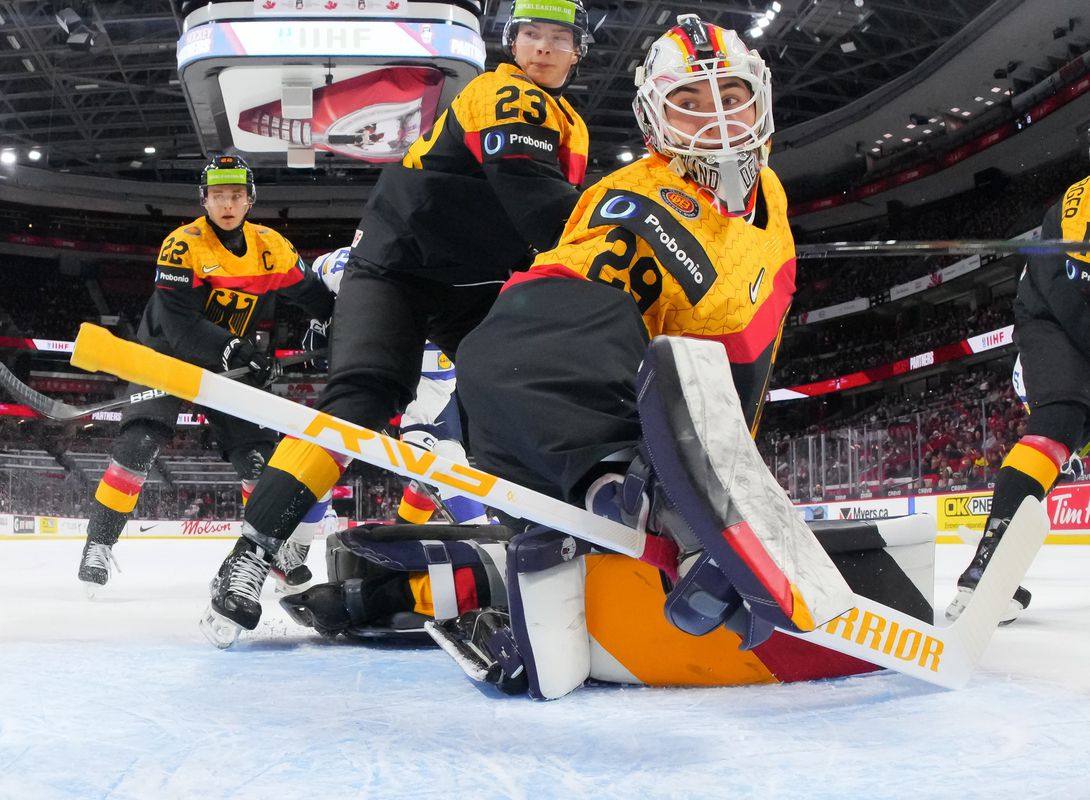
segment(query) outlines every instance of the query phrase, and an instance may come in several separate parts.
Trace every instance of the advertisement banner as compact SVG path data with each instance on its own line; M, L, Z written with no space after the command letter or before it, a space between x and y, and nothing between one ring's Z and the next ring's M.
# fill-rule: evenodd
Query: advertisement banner
M36 531L36 520L34 516L14 515L13 520L13 533L19 535L33 535Z
M1079 484L1067 484L1056 487L1047 499L1047 509L1053 532L1085 532L1090 529L1090 484L1081 483Z
M9 514L0 514L0 535L11 535L13 532L13 517Z
M42 534L57 534L60 532L59 525L59 521L57 517L45 516L40 516L37 518L38 528L38 532Z
M829 503L829 519L838 520L864 520L885 519L890 517L903 516L909 514L909 501L907 497L889 498Z
M982 532L991 509L992 497L990 493L976 493L954 494L936 497L938 532L949 532L956 531L962 526Z
M237 538L242 533L242 522L237 520L229 521L204 519L200 520L131 520L125 525L124 536L135 538Z
M802 325L823 321L864 311L870 307L870 299L863 297L857 298L831 306L803 312L798 317L797 324Z
M891 287L889 293L891 302L916 293L935 287L976 270L981 267L981 257L974 255L955 263L935 272L908 282Z

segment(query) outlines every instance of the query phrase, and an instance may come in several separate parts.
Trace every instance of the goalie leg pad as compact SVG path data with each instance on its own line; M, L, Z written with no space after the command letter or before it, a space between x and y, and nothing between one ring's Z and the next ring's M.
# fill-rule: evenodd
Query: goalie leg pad
M759 456L744 419L722 345L676 337L657 337L649 346L637 382L644 451L669 500L754 614L789 631L809 631L847 611L852 605L852 592Z
M568 535L538 527L512 538L508 548L508 589L513 637L526 672L529 696L534 699L554 699L564 696L583 684L590 672L590 644L585 615L585 569L583 556L589 551L589 545Z

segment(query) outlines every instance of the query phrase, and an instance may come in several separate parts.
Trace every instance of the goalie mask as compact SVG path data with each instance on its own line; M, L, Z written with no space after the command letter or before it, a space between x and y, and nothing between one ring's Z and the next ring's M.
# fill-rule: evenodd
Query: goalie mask
M771 76L759 54L747 48L734 31L704 22L692 14L678 16L678 25L659 38L651 47L642 65L636 69L637 94L633 104L637 121L648 147L670 160L672 169L700 186L719 209L730 215L748 215L754 208L759 173L766 163L768 140L774 129L771 110Z
M241 156L233 155L214 155L202 171L200 182L200 198L203 206L206 200L209 186L222 185L245 185L250 205L256 200L256 190L253 173Z

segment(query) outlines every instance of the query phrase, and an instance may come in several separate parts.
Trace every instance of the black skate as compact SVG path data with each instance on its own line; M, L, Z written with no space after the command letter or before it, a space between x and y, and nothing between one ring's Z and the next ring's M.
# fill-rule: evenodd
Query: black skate
M456 618L442 621L429 620L424 627L433 640L475 681L494 685L505 694L525 694L529 686L527 673L510 628L510 616L506 609L487 608L468 612Z
M270 570L273 558L271 554L245 537L241 537L223 563L210 585L211 596L209 605L200 622L201 631L215 646L224 649L232 645L242 629L253 630L260 620L261 612L260 595L263 584Z
M307 588L313 579L313 575L306 562L311 544L298 541L293 537L284 542L278 551L272 563L271 571L276 581L275 592L284 594L301 592Z
M99 589L107 583L115 566L120 573L120 569L112 552L112 545L97 542L87 539L82 553L78 576L83 585L87 597L93 599Z
M958 579L958 593L945 611L948 620L954 621L962 614L983 574L1009 523L1009 519L996 521L984 535L979 544L974 559ZM1013 596L1006 612L999 622L1000 626L1010 624L1029 606L1032 596L1030 592L1019 585Z
M340 635L368 640L385 639L408 641L431 641L424 629L424 623L431 618L408 610L390 612L389 606L380 597L377 604L373 585L368 586L367 579L350 578L343 581L316 585L303 592L286 596L280 599L280 604L298 625L314 628L321 636L334 637Z
M319 584L311 587L304 592L288 595L280 599L280 604L298 625L314 628L322 636L334 637L345 632L353 625L353 619L347 605L344 588L345 582Z

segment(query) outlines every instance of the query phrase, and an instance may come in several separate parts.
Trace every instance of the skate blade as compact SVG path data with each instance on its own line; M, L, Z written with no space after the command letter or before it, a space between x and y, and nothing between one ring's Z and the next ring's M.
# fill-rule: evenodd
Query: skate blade
M954 622L959 618L966 608L973 594L973 589L959 587L957 595L947 608L945 614L947 620ZM1024 609L1022 605L1012 598L998 625L1002 627L1010 624L1015 621Z
M226 649L234 644L242 630L241 626L218 613L209 605L206 609L199 623L199 627L202 633L209 642L220 649Z
M309 589L316 582L312 579L299 584L290 584L276 577L274 583L274 595L287 596L302 593Z
M103 585L90 581L81 581L85 597L89 600L94 600L98 592L98 591L105 587Z

